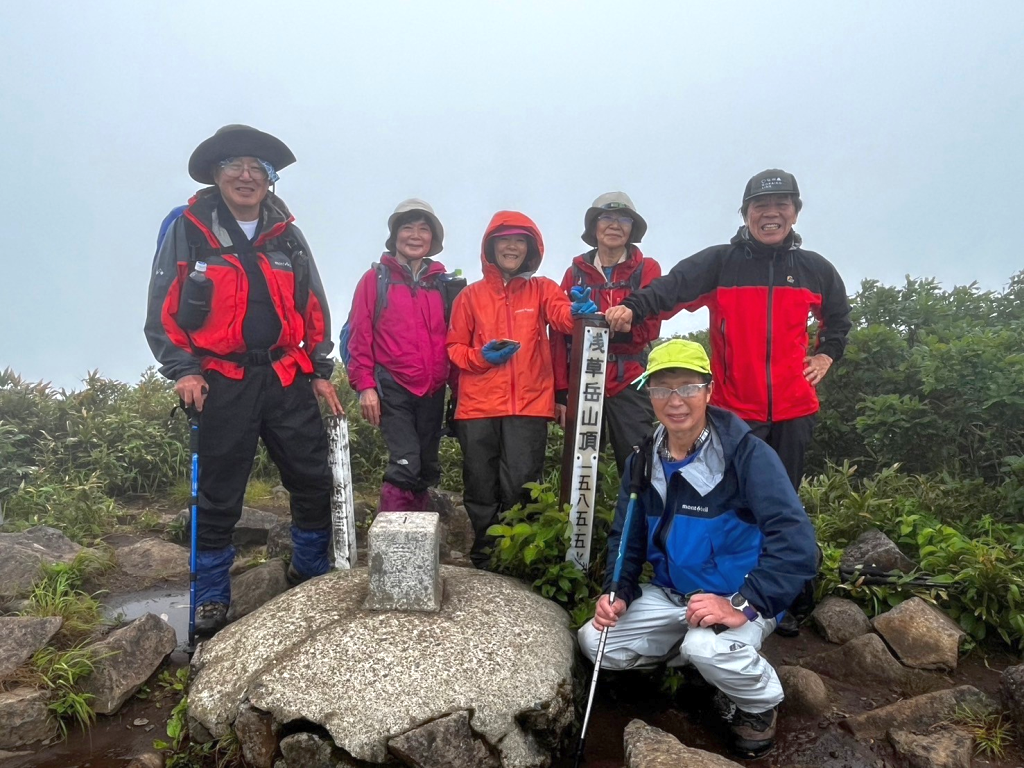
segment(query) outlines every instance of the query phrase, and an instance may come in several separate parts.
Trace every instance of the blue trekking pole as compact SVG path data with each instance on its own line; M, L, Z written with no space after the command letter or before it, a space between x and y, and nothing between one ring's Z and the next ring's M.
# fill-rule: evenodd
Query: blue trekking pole
M195 625L196 603L197 569L198 506L198 486L199 464L198 458L199 444L199 416L194 406L186 409L189 421L191 464L191 503L190 524L191 528L190 545L190 596L187 652L191 654L195 649Z
M637 498L642 486L647 461L646 452L642 446L634 455L630 479L630 494L622 531L619 541L609 594L609 606L614 604L619 585L624 557L627 547ZM585 739L596 691L596 687L606 645L609 627L607 626L602 629L597 651L593 675L575 757L574 768L579 768L583 756Z

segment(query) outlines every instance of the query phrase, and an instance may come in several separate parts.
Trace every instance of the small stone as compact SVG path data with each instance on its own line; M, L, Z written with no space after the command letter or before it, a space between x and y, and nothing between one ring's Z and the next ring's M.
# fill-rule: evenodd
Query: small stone
M369 593L363 607L371 610L439 611L441 606L442 585L439 570L439 520L436 512L396 512L378 515L371 526L369 534Z
M819 632L828 642L842 645L855 638L871 632L871 624L861 608L851 600L830 596L824 599L813 611L812 618L815 626Z
M917 567L915 563L904 555L895 543L879 530L873 528L864 532L852 543L846 547L841 558L839 567L840 575L848 579L855 579L860 574L886 575L894 573L909 573Z
M860 636L837 648L800 659L800 666L814 671L828 678L854 684L872 682L902 690L930 690L942 685L942 680L923 671L907 669L893 657L880 637L874 634Z
M274 559L260 565L232 579L231 586L232 596L227 618L228 622L233 622L250 613L289 588L287 577L287 566L283 560Z
M739 768L740 764L715 754L701 750L686 747L676 737L635 718L626 726L623 737L626 760L626 768L712 768Z
M1013 720L1020 726L1024 726L1024 663L1006 668L1001 674L1000 683L1000 692L1004 708Z
M792 666L781 666L776 670L786 696L782 706L787 712L817 718L827 715L831 708L828 691L820 676L811 670Z
M268 532L266 547L266 552L268 559L291 559L294 546L291 536L291 520L286 520L278 523L271 528Z
M137 718L133 721L133 725L139 727L147 725L149 722L149 720L145 718Z
M34 653L47 645L60 629L64 620L59 617L1 617L0 622L0 677L7 676L28 660Z
M944 729L921 736L900 730L889 730L889 740L898 755L902 757L907 768L971 768L974 740L972 736L956 729Z
M40 576L40 564L52 564L58 562L70 563L82 548L73 542L56 529L46 526L37 526L20 533L0 533L0 599L7 600L25 595Z
M966 706L978 711L990 711L995 705L987 696L972 686L961 686L954 688L924 694L857 715L847 717L841 724L859 739L883 737L890 729L912 731L925 731L933 726L953 718L958 706Z
M47 692L25 687L6 692L0 692L0 749L11 749L47 739L56 734L56 724L50 715Z
M428 723L389 740L389 751L409 766L417 768L501 768L500 761L473 732L470 727L469 716L466 711L461 711Z
M233 531L232 542L236 547L252 547L266 545L270 529L282 521L282 517L270 512L266 512L250 507L243 507L241 516ZM185 540L188 541L190 536L190 509L186 508L179 513L176 519L184 524Z
M956 670L960 645L967 634L950 618L918 597L912 597L873 619L872 624L905 665L916 668Z
M165 762L163 755L155 752L147 752L137 756L128 764L127 768L164 768Z
M278 745L277 735L280 729L270 713L255 708L247 704L241 707L235 721L235 730L245 762L253 768L273 768L273 761Z
M187 576L189 572L189 550L177 544L159 539L147 539L117 550L115 555L118 567L124 575L149 583L160 580Z

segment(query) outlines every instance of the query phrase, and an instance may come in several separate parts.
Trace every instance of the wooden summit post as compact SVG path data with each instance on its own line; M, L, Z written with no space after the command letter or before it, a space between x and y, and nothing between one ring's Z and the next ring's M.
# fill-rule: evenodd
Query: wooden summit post
M601 429L610 331L603 314L577 316L572 337L569 388L561 476L560 505L571 504L570 519L573 534L565 558L585 572L589 566L597 480Z

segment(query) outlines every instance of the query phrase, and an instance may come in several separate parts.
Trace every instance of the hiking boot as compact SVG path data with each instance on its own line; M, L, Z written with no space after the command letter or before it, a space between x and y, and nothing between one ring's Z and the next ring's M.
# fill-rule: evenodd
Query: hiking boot
M197 606L195 613L195 632L200 635L211 636L226 626L227 622L228 605L220 602L212 602Z
M744 759L755 759L767 754L774 746L777 716L777 706L762 713L751 713L737 708L730 725L730 729L733 737L733 752Z
M775 633L783 637L790 638L799 636L800 626L798 619L790 611L786 611L781 619L776 626Z

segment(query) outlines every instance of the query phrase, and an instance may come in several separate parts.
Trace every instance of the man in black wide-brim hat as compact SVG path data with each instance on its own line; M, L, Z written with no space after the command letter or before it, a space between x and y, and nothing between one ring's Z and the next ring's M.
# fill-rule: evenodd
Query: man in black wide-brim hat
M280 170L296 161L290 149L278 138L245 125L227 125L198 145L187 164L191 178L210 186L200 190L162 235L151 276L145 332L163 375L175 381L175 390L187 406L199 411L199 483L196 604L196 633L210 635L225 625L230 598L229 570L234 556L232 532L239 519L258 440L262 438L290 494L294 553L288 575L293 584L329 570L331 472L328 463L328 442L316 397L322 398L336 415L343 411L330 379L334 364L328 357L332 347L328 304L309 247L284 202L271 190Z

